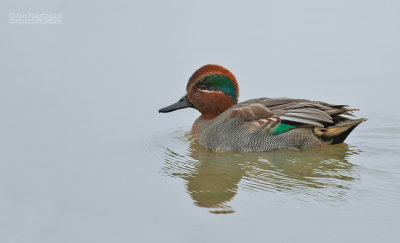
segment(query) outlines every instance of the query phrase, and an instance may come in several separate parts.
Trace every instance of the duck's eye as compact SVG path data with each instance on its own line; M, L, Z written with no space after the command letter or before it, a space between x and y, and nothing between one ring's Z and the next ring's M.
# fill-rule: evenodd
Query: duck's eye
M200 89L206 90L208 87L207 85L203 84L201 84L200 87Z

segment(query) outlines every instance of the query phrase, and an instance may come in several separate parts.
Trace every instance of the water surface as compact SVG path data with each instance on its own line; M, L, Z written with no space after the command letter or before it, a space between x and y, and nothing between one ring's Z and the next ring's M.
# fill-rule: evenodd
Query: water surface
M339 205L359 192L352 192L352 188L360 179L360 170L368 168L362 168L356 163L352 163L365 152L356 146L344 143L340 144L298 151L282 150L264 153L212 152L202 147L192 138L190 133L183 130L178 130L158 137L156 142L150 147L153 151L163 151L159 158L164 160L164 164L160 172L164 175L183 179L184 184L188 194L192 199L195 206L207 208L213 213L235 213L229 202L241 191L254 192L266 191L272 193L283 193L288 197L297 199L301 201L316 201L329 205ZM377 173L370 169L369 173ZM386 130L393 132L394 128ZM388 149L395 153L395 149Z

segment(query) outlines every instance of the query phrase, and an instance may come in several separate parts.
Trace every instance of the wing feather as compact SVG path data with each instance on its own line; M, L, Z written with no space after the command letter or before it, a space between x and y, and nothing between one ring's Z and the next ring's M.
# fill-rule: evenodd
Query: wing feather
M328 118L318 115L319 114L303 113L290 112L283 114L288 117L302 118L311 120L325 122L330 123L334 122L332 120L332 118Z
M324 125L319 122L307 119L299 118L295 117L281 116L281 120L285 121L296 122L304 124L313 125L320 127L324 127Z
M353 116L352 111L358 110L349 108L347 105L338 105L317 101L313 101L302 99L278 98L261 98L257 99L252 99L239 104L233 109L227 117L238 116L242 118L243 122L249 122L253 124L252 128L255 128L257 124L261 127L260 119L278 118L285 124L290 124L295 123L295 126L303 126L301 125L309 126L326 127L333 126L338 123L345 121L350 119L342 115ZM262 110L259 106L265 107ZM250 109L251 112L244 112Z

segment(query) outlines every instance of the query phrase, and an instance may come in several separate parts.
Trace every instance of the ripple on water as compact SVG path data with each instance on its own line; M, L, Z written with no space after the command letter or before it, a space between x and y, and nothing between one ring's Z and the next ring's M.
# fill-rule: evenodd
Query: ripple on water
M367 130L361 130L356 134L357 142L366 152L372 155L377 155L375 154L384 155L400 155L400 150L398 149L400 145L400 127L380 127L376 128L371 128Z
M192 139L191 135L184 128L170 133L158 136L147 146L165 162L160 170L162 174L171 177L177 177L184 180L187 192L196 206L208 208L213 213L230 213L235 212L228 203L241 191L256 192L263 191L278 192L287 194L294 198L301 200L320 200L332 202L341 201L346 199L353 183L358 180L359 176L355 165L348 162L348 158L362 151L346 144L341 144L318 148L309 149L301 151L289 151L285 150L262 153L209 152Z

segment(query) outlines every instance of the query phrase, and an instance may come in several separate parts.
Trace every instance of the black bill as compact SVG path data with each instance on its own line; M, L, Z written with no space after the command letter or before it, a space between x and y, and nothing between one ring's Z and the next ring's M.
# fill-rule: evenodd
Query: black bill
M195 108L194 106L187 97L187 95L185 95L177 102L169 106L163 108L159 110L159 113L166 113L171 112L176 110L185 108L190 107Z

